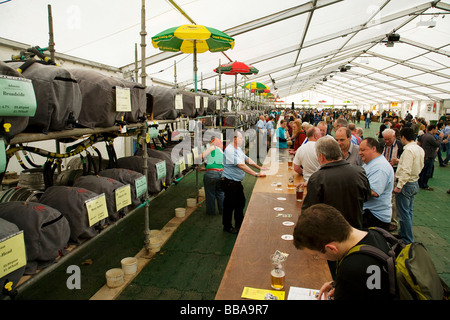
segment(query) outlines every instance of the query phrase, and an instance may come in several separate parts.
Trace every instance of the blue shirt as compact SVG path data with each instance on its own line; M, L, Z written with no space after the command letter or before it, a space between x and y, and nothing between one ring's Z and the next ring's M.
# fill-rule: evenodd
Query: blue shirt
M240 164L244 164L248 157L244 153L241 148L235 148L233 144L229 144L226 148L224 152L223 161L223 177L231 180L238 181L242 181L245 176L245 172L236 165Z
M450 125L446 125L442 131L444 134L444 139L448 136L450 135Z
M265 127L267 130L267 134L272 136L273 134L274 124L273 126L273 121L268 121L265 126Z
M365 169L367 177L369 181L371 190L372 190L380 196L376 197L372 197L363 204L363 209L369 209L373 215L383 222L387 223L391 222L392 212L392 207L391 200L394 183L394 172L392 167L383 155L381 155L371 160L368 164L363 164L363 168Z
M280 126L280 128L279 126L276 132L277 134L277 138L276 147L279 148L287 148L287 141L281 142L280 143L279 138L284 139L286 139L285 129Z
M262 130L263 133L266 125L264 121L260 119L259 119L256 125L256 131Z

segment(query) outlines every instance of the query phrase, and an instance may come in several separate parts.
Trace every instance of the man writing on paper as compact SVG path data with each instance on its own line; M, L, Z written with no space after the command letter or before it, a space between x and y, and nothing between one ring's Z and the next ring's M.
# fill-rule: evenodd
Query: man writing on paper
M388 273L384 269L384 261L366 254L353 254L346 257L347 252L359 245L369 245L374 246L387 253L390 248L384 236L374 230L365 231L357 229L351 226L338 210L331 206L324 204L316 204L303 211L299 218L293 233L295 248L322 257L330 261L336 261L338 266L334 282L326 282L320 290L318 299L322 299L323 294L325 299L344 300L388 300L393 299L390 290Z

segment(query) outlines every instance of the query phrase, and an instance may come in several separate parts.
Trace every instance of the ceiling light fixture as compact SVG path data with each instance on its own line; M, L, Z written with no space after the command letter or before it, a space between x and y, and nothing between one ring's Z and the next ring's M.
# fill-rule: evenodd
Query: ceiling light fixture
M386 47L393 47L395 42L398 42L400 39L400 35L394 32L390 34L385 35L387 36L387 40L380 41L383 43L385 43Z
M387 41L390 42L398 42L400 39L400 35L396 33L392 33L387 35Z

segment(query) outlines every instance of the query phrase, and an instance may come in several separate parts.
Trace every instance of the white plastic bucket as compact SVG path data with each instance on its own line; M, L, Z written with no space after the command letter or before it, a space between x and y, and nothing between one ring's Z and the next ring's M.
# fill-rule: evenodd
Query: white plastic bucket
M184 208L176 208L175 211L175 216L179 218L181 218L185 216L186 209Z
M126 257L121 260L121 264L123 272L126 275L131 275L136 273L137 271L137 259L133 257Z
M161 240L158 238L151 238L150 241L150 248L152 252L159 252L160 250L161 244Z
M197 202L196 198L188 198L187 201L187 207L195 207L197 203Z
M110 288L115 288L121 286L124 282L124 273L122 269L118 268L115 268L108 270L106 273L107 286Z

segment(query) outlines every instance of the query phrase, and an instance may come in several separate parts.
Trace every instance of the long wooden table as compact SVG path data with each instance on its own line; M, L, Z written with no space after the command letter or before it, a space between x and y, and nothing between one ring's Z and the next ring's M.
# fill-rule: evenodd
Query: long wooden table
M284 240L282 236L292 234L299 215L301 211L301 202L296 201L296 189L288 189L288 182L289 176L294 175L296 184L304 179L293 170L288 169L288 154L287 150L270 149L263 166L270 168L265 178L258 178L248 205L243 222L218 291L215 300L235 300L242 299L242 294L244 287L273 290L270 285L270 277L271 265L270 256L277 250L290 254L284 264L286 277L284 290L286 300L291 286L315 289L320 289L323 283L332 279L326 261L296 249L292 240ZM291 226L283 224L283 222L294 222ZM281 187L276 186L276 182L282 182ZM274 208L283 208L283 211L278 211ZM283 214L292 215L289 217L283 216Z

